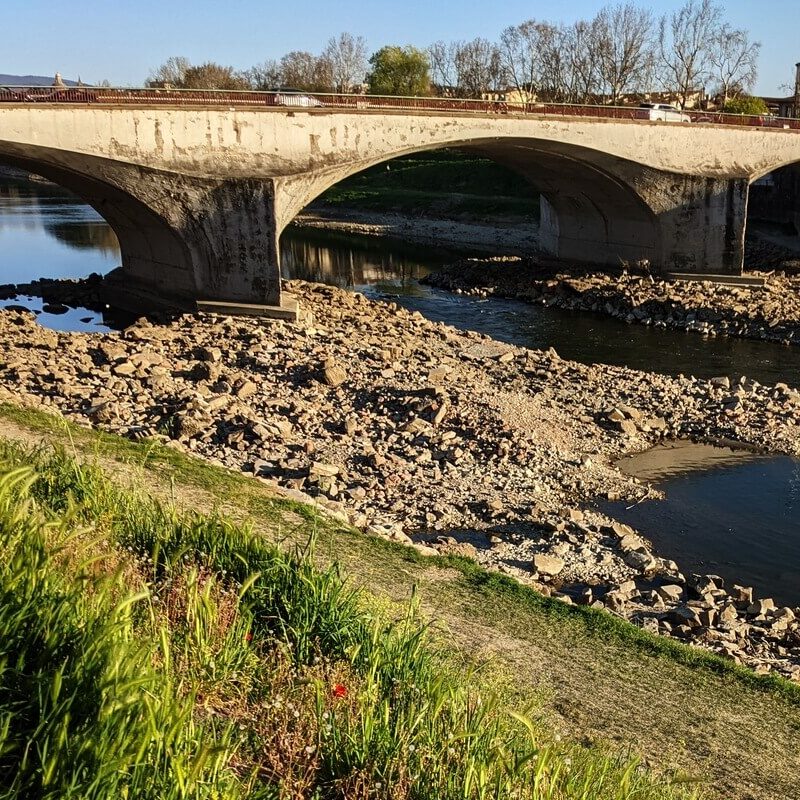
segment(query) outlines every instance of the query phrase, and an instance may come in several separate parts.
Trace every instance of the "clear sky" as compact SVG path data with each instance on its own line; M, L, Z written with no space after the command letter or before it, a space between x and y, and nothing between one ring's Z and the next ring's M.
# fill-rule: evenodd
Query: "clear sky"
M371 50L386 44L411 44L423 47L436 40L470 39L480 36L495 40L503 28L530 18L569 22L577 18L592 16L604 3L600 0L575 0L557 3L534 0L401 0L395 3L376 0L202 0L191 2L157 0L3 0L0 15L0 73L50 75L58 71L68 78L96 82L107 78L113 85L142 85L151 68L173 55L184 55L196 64L209 59L242 69L297 48L318 53L329 37L345 30L365 37ZM769 95L778 93L778 85L793 82L794 63L800 60L800 41L797 35L800 6L797 0L726 0L726 17L733 25L747 29L763 45L757 93ZM681 5L681 0L646 4L658 15Z

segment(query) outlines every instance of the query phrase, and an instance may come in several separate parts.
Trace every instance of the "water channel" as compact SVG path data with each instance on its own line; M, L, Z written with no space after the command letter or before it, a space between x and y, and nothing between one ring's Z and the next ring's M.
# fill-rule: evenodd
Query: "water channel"
M704 338L697 335L625 324L605 317L554 310L501 299L479 300L432 289L417 280L452 258L452 254L423 247L305 229L289 229L282 238L283 275L358 289L373 297L389 298L431 319L486 333L497 339L533 348L554 347L563 357L590 363L609 363L644 370L701 377L746 375L763 383L796 382L800 372L800 348L729 338ZM773 595L782 602L800 605L800 462L790 458L743 458L736 456L718 463L675 457L649 473L640 464L641 473L667 492L668 500L645 503L633 509L611 508L618 517L635 525L653 541L661 554L676 559L686 570L712 572L757 586L759 595ZM23 283L39 277L66 278L106 272L119 265L119 251L113 232L96 212L57 186L0 176L0 267L3 283ZM73 308L65 313L47 313L40 298L17 297L0 305L21 304L35 311L41 324L64 330L108 331L114 326L117 316Z

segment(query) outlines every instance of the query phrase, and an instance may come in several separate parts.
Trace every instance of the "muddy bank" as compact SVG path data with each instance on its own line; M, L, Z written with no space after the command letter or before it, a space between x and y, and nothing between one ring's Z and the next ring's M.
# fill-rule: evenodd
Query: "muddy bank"
M426 277L423 282L436 287L483 297L497 296L564 309L604 314L629 323L685 330L708 336L736 336L793 345L800 344L800 277L773 273L748 273L764 285L734 286L695 281L667 281L657 276L621 270L597 272L545 265L533 259L506 257L490 259L464 259Z
M496 255L522 255L536 251L538 240L537 225L533 221L523 222L516 220L512 222L467 220L435 219L424 217L414 217L406 214L326 207L321 205L311 207L293 219L292 225L301 228L315 228L354 234L386 238L463 252L478 252Z
M649 628L727 654L758 669L800 674L800 609L779 609L752 596L746 587L724 587L713 577L683 575L678 563L662 558L636 532L596 510L594 502L604 499L640 500L654 491L613 466L619 456L669 438L726 439L773 452L800 453L800 394L784 385L767 387L751 381L696 380L565 361L554 351L527 350L430 321L396 306L326 286L293 282L287 286L314 317L298 325L274 321L183 315L159 326L142 319L119 334L58 333L37 326L31 313L0 312L0 391L5 398L46 407L78 422L137 438L153 437L228 467L248 472L291 494L314 501L371 533L415 545L424 551L463 554L564 599L609 609Z

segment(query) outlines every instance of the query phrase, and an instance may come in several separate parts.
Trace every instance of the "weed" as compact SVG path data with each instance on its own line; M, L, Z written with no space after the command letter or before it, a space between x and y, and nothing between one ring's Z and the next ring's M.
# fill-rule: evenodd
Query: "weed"
M335 567L314 567L313 546L288 552L223 516L184 512L115 485L96 467L82 465L63 451L26 451L6 444L0 453L0 776L8 797L265 798L387 798L409 800L483 800L488 798L661 800L690 796L676 781L651 775L631 759L551 739L522 709L512 711L475 671L460 667L437 645L413 604L399 620L387 617L365 593L348 586Z

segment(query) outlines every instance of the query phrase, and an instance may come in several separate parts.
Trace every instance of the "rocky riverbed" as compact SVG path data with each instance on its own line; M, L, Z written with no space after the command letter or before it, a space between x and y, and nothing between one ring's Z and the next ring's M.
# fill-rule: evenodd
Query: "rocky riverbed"
M561 359L555 351L533 351L429 321L400 307L333 288L294 281L287 284L308 314L302 323L185 314L158 325L143 319L118 334L61 333L38 327L32 314L16 310L0 312L0 397L48 408L78 422L134 437L155 437L175 447L252 475L296 497L311 499L369 533L412 544L424 551L465 555L565 600L605 608L650 629L719 652L757 669L800 678L800 609L780 608L740 586L725 587L719 577L682 575L679 564L660 557L638 533L597 511L594 503L606 499L641 500L655 491L614 467L616 458L668 438L723 439L774 452L800 454L800 392L784 384L766 386L747 380L675 378L610 366L589 366Z
M800 344L800 277L781 273L752 272L747 275L759 282L751 286L726 285L687 280L667 280L638 271L595 272L544 265L535 259L504 257L488 259L464 259L426 277L424 282L437 287L483 297L494 295L558 308L599 313L632 323L692 331L708 336L736 336L790 344Z

